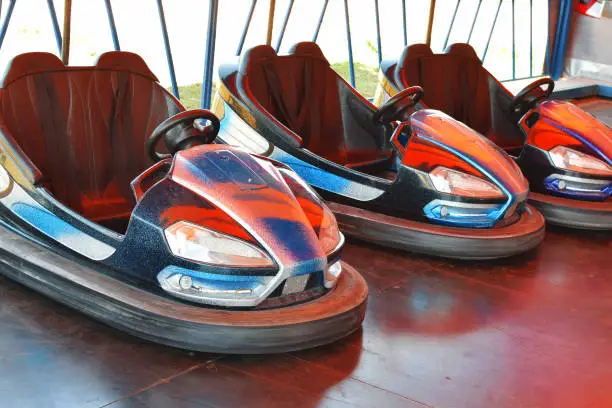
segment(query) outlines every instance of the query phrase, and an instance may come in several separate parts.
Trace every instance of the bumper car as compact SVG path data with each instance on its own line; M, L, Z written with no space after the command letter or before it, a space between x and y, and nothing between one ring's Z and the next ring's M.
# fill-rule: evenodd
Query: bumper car
M468 259L484 259L511 256L539 245L544 233L544 217L525 203L529 187L517 166L501 149L454 119L438 111L428 110L411 113L411 108L423 93L419 87L404 91L399 99L378 110L335 73L315 43L298 43L287 56L278 56L270 46L258 46L245 53L239 63L220 66L220 85L212 108L221 119L220 141L245 148L249 152L268 157L288 165L319 192L334 212L341 228L345 234L387 246L444 257Z
M374 103L379 105L410 86L421 85L426 91L420 107L438 109L457 119L483 135L514 157L530 184L529 203L538 209L551 224L583 229L612 230L612 129L569 101L548 100L554 88L554 81L548 77L536 80L514 96L483 67L473 48L467 44L453 44L442 54L434 54L427 45L416 44L406 48L398 61L382 61L379 77L379 84Z
M329 343L357 330L364 316L367 287L361 275L339 259L344 239L331 212L308 185L286 166L227 145L211 144L219 129L219 121L209 110L187 110L160 85L141 58L128 52L103 53L94 67L66 67L51 53L22 54L12 61L2 82L0 97L0 272L15 280L107 324L154 342L200 351L228 353L270 353L301 349Z

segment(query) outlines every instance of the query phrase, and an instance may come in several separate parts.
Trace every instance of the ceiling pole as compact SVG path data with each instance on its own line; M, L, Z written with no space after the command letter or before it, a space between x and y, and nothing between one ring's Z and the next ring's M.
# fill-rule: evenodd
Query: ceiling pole
M65 65L69 64L70 39L71 23L71 14L72 0L64 0L64 16L63 27L62 50L62 60Z
M270 0L268 23L267 35L266 44L271 47L272 35L273 27L275 11L275 5L276 1L274 0Z
M429 17L427 30L426 43L429 46L431 46L432 33L434 18L436 2L436 0L430 0L430 4Z

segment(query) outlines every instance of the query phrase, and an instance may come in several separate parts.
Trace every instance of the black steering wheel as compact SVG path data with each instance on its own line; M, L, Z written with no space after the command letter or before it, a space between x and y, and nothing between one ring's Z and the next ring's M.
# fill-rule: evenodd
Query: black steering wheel
M542 78L535 81L524 88L514 97L510 105L511 111L518 114L523 114L536 106L540 102L548 98L552 93L554 89L555 83L551 78L548 77ZM545 89L541 89L545 85L547 85Z
M146 151L154 162L160 161L170 157L177 152L200 144L206 144L210 143L215 139L220 129L220 121L213 113L208 110L200 109L195 109L181 112L165 120L156 127L146 141ZM170 154L160 154L156 149L159 139L164 136L164 143L167 149ZM198 119L206 120L210 123L205 126L200 125Z
M394 121L405 121L409 119L408 111L422 98L424 91L420 86L412 86L401 91L395 95L382 105L375 113L373 117L374 122L388 123Z

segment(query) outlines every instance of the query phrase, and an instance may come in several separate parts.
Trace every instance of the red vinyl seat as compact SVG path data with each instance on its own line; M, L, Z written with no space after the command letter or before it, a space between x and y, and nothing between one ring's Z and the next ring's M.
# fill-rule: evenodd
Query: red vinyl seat
M399 59L394 72L395 83L401 88L417 85L421 86L425 92L421 100L426 107L443 111L490 139L499 146L508 150L519 149L523 146L524 138L515 123L509 122L507 113L513 96L485 69L473 48L469 44L458 43L450 46L444 54L434 54L426 44L415 44L406 48Z
M0 120L5 136L21 149L33 166L37 184L46 186L59 201L93 221L124 216L130 213L135 203L129 185L132 179L152 164L145 150L145 140L160 122L184 109L179 102L157 83L157 79L138 55L126 52L109 52L100 56L96 65L89 67L66 67L55 55L47 53L31 53L19 55L11 62L1 85L0 98Z
M385 168L394 154L388 142L389 136L386 126L374 124L372 116L376 108L358 94L333 70L317 45L313 43L298 43L287 56L278 56L270 46L258 46L245 53L241 60L236 82L236 86L241 98L265 126L276 126L292 142L328 160L344 166L364 171L368 171L378 167Z

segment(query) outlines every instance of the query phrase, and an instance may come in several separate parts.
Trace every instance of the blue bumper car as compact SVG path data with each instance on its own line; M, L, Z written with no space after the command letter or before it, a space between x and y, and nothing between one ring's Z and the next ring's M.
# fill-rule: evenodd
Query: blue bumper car
M333 70L315 43L298 43L287 56L278 56L270 46L258 46L246 52L238 63L220 66L220 84L212 109L222 119L219 140L284 163L292 168L327 200L345 234L387 246L444 257L468 259L488 259L514 255L536 247L544 236L544 220L540 213L526 204L529 187L519 168L508 155L488 140L442 112L431 110L413 112L413 107L424 94L421 88L413 87L402 92L389 104L379 110L365 99Z
M0 109L0 271L19 282L110 325L149 340L186 349L226 353L273 353L312 347L334 341L358 329L364 316L367 287L361 275L339 259L344 240L334 217L312 189L286 166L270 159L249 154L242 149L211 143L219 130L219 121L209 110L187 110L161 86L140 57L123 51L103 54L94 67L67 67L51 53L22 54L12 61L1 84Z
M421 86L427 91L419 107L438 109L476 130L514 157L530 184L529 203L539 210L549 223L573 228L599 230L612 230L612 129L571 102L550 99L555 84L553 80L545 77L536 80L514 95L489 72L485 69L473 48L467 44L458 43L450 45L445 53L435 54L425 43L408 46L397 61L382 61L375 104L382 106L403 90L415 85Z

